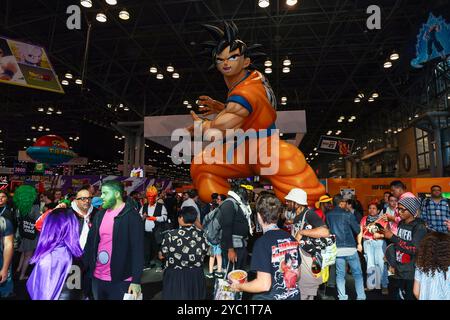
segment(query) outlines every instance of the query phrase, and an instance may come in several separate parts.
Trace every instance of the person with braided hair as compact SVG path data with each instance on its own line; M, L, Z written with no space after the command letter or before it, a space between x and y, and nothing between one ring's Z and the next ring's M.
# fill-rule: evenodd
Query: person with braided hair
M217 26L207 25L202 25L212 36L215 40L204 42L205 51L213 61L210 69L215 68L222 74L228 89L227 102L222 103L205 96L200 96L198 104L204 106L202 116L216 114L213 120L202 118L192 110L191 114L196 124L202 121L202 132L213 132L208 129L215 129L229 136L229 128L235 132L244 131L244 139L239 135L237 145L231 146L231 150L215 143L214 148L195 155L191 168L192 179L202 201L208 202L213 192L226 194L231 189L227 179L245 178L257 175L264 176L272 183L276 196L283 202L286 195L292 188L301 188L307 192L310 207L325 193L325 188L319 181L311 167L306 163L304 155L297 147L287 142L279 140L278 133L275 127L276 116L276 98L266 77L252 66L252 59L265 55L255 50L262 45L256 44L248 47L239 37L237 26L232 22L224 22L223 30ZM251 145L256 141L260 153L254 159L250 160L254 153L249 151ZM217 155L224 155L225 161L216 161L211 164L208 160ZM260 154L264 147L269 159ZM250 132L255 133L249 140L245 139ZM193 131L194 125L187 129Z

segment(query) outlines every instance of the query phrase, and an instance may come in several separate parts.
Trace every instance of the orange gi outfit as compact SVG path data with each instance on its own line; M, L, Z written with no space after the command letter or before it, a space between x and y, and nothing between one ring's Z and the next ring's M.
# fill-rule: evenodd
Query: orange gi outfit
M272 161L279 161L279 169L276 174L265 176L260 173L262 167L270 167L267 163L258 159L256 164L249 164L249 142L245 140L245 164L237 164L237 153L243 149L235 148L234 153L234 160L230 163L226 161L226 150L214 149L210 154L214 157L216 150L224 153L224 163L204 164L195 163L201 158L205 159L209 155L204 151L195 157L191 167L191 177L202 201L209 202L212 193L226 194L230 188L227 178L245 178L257 175L262 176L270 181L277 197L282 201L288 192L293 188L302 188L308 195L308 203L311 207L325 192L324 186L320 183L311 167L306 162L304 156L300 150L291 144L279 139L279 148L278 153ZM252 71L242 80L229 91L227 102L236 102L246 108L249 112L241 128L245 131L249 129L266 130L267 134L256 137L258 144L266 143L271 156L271 129L275 129L276 111L270 102L275 100L271 88L263 75L257 71Z

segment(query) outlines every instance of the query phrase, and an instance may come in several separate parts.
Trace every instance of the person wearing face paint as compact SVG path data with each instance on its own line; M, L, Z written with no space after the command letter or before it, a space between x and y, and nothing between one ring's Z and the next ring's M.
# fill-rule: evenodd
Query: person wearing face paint
M390 240L393 243L387 247L385 254L386 259L390 267L390 272L395 273L392 279L395 283L392 288L394 293L393 296L395 299L414 300L413 289L415 266L415 260L418 248L421 241L427 233L426 227L423 221L418 217L420 214L420 201L415 197L408 197L401 199L398 203L398 210L401 220L398 226L397 236L389 229L389 225L385 228L379 231L385 238Z
M117 181L106 181L101 188L103 203L102 210L98 212L94 218L92 226L89 231L88 237L84 251L83 259L84 265L88 266L88 271L92 278L92 289L95 300L122 300L125 293L130 293L137 299L141 293L141 278L143 270L144 259L143 255L144 233L143 221L130 202L124 202L122 197L123 193L123 185Z
M307 164L301 151L293 145L275 137L276 131L275 123L277 115L276 111L277 101L269 82L264 75L257 71L252 64L252 59L265 54L255 51L260 45L247 46L239 37L237 26L232 22L224 22L224 28L208 25L203 25L215 40L204 43L205 51L213 61L212 68L216 68L223 76L228 92L226 103L221 103L206 96L199 96L198 104L204 106L202 116L217 114L212 120L203 119L194 112L190 112L195 121L202 121L202 130L215 129L219 130L226 135L226 129L241 129L245 132L251 129L257 131L258 135L250 139L257 139L257 144L269 146L275 144L277 149L271 152L270 166L275 167L278 162L279 167L276 173L264 175L271 183L277 198L284 200L284 196L293 188L301 188L307 192L311 207L325 192L324 186L320 183L311 167ZM224 163L207 164L200 160L210 158L210 149L196 155L191 166L191 174L195 186L199 192L200 199L205 202L209 202L210 196L213 192L226 194L230 189L230 185L227 179L244 178L261 174L262 169L267 168L268 164L258 155L255 164L246 163L238 165L238 159L245 155L249 154L250 141L242 141L244 148L226 148L216 147L215 152L223 152ZM189 130L193 131L194 126L190 126ZM226 150L230 149L231 153Z
M147 203L140 209L140 214L144 221L144 265L151 268L156 266L152 262L158 252L159 246L157 239L156 234L159 230L161 223L167 222L167 211L162 201L157 201L158 194L158 190L154 186L150 186L146 191Z

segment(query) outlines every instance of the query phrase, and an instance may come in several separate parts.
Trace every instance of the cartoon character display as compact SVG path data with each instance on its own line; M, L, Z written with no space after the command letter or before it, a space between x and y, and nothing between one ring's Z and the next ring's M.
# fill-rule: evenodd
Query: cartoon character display
M33 66L40 67L41 65L43 52L41 47L40 49L40 47L27 44L22 44L19 50L20 50L20 58L19 62L27 64Z
M295 289L297 285L298 275L299 277L298 263L297 261L293 261L293 258L288 252L285 256L285 260L281 262L280 267L281 270L283 275L284 283L287 289ZM293 268L295 264L296 268Z
M450 52L450 25L441 16L437 17L430 13L427 22L423 24L417 36L416 53L416 57L411 62L411 66L418 68L423 67L423 64L437 58L445 60Z
M238 36L238 29L233 22L225 22L223 30L215 26L208 25L204 26L213 37L214 41L205 42L206 51L213 60L213 65L223 76L226 84L229 89L226 102L221 103L206 96L201 96L198 103L204 106L202 115L216 114L213 120L202 119L194 112L190 112L195 121L203 120L202 125L203 131L210 129L217 129L225 133L227 129L241 129L245 132L252 129L262 134L252 138L257 140L259 148L264 144L271 155L271 162L278 161L278 171L274 174L264 175L261 170L271 165L263 162L259 153L257 163L252 164L248 161L250 140L243 141L244 148L233 148L234 156L230 162L225 148L215 149L210 153L203 152L196 155L191 166L191 175L195 186L198 190L202 201L208 202L212 193L221 193L226 194L229 189L228 179L243 178L259 175L270 180L277 197L283 201L286 194L293 188L300 188L306 191L308 195L308 201L311 206L325 193L325 188L319 181L311 167L306 163L304 155L296 146L275 137L276 105L276 98L266 77L251 66L251 58L264 55L255 51L260 45L247 46ZM221 163L207 164L198 159L205 159L216 152L223 152L225 161ZM246 160L243 164L236 160L242 157ZM272 139L279 142L272 148Z

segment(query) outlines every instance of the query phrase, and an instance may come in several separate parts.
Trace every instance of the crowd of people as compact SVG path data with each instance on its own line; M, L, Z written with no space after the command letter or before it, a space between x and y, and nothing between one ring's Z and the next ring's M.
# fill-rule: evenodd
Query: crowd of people
M347 300L346 284L350 274L354 281L356 300L366 300L368 291L377 290L391 299L450 300L450 201L442 196L442 188L436 185L431 187L431 198L420 199L407 190L401 181L393 181L381 201L370 202L364 215L364 208L354 195L349 199L340 195L323 195L313 208L309 206L306 191L295 188L291 190L283 203L267 190L256 195L247 180L233 180L228 194L212 194L210 203L201 203L196 190L180 193L151 186L142 193L135 191L127 195L121 182L107 181L97 190L89 184L64 196L60 190L38 194L34 186L22 185L12 195L0 189L0 298L14 296L14 282L26 281L27 292L32 300L119 300L129 293L135 300L142 297L141 279L145 269L163 273L162 299L205 300L208 296L207 281L226 278L232 270L248 270L247 282L230 282L232 290L245 293L245 297L268 300L311 300L325 298L327 288L336 287L338 300Z

